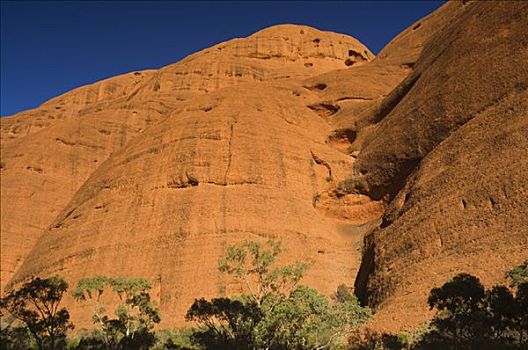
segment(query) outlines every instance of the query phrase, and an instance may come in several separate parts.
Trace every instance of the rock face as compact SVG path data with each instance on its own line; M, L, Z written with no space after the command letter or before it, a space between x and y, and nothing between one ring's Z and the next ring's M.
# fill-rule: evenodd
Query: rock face
M356 285L357 290L364 300L381 310L377 317L387 321L387 327L418 322L426 314L425 301L431 287L438 286L457 273L466 272L479 276L486 284L502 282L504 272L522 261L528 254L528 123L528 36L528 4L523 2L472 2L465 4L447 4L436 16L450 15L450 21L426 41L411 73L382 103L374 114L375 128L363 141L357 161L354 165L356 189L374 199L385 197L390 203L380 227L367 236L365 253Z
M217 272L217 260L229 244L245 240L281 239L288 249L285 260L305 260L312 266L303 282L330 294L340 283L355 284L357 295L377 310L375 323L382 328L396 329L416 325L428 317L425 301L429 290L458 272L474 273L489 284L501 281L503 272L524 259L528 248L528 153L528 76L527 7L526 3L450 2L397 36L377 57L353 37L294 25L271 26L248 37L219 44L158 70L134 72L82 87L51 100L36 109L2 119L1 208L2 237L1 268L3 289L34 275L61 274L73 284L80 278L96 274L145 276L154 282L154 295L160 306L165 326L182 325L185 312L195 298L237 293L241 287ZM90 311L67 299L75 323L89 325Z
M285 25L268 28L245 39L235 39L203 51L158 71L135 72L78 89L48 102L38 109L2 119L4 146L2 176L2 283L15 283L31 275L61 273L72 283L85 275L140 275L151 279L167 325L182 323L185 312L195 297L237 292L238 287L217 273L217 260L228 244L247 239L281 238L289 249L290 259L303 259L314 265L308 278L328 294L341 282L353 283L359 264L357 249L362 229L355 226L379 218L383 205L362 195L349 195L344 210L336 205L337 198L328 195L338 182L348 176L354 159L326 142L332 130L330 116L319 113L320 90L303 86L306 78L337 69L360 66L374 57L366 47L351 37L302 26ZM90 315L74 304L71 309L78 320L88 323ZM390 86L373 92L378 99L390 90Z

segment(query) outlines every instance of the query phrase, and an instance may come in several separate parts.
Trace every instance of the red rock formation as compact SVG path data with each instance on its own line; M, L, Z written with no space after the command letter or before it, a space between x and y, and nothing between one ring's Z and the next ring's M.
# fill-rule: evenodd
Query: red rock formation
M73 284L79 278L96 274L145 276L155 282L154 296L160 304L164 326L181 325L185 311L196 297L238 292L240 287L217 272L217 260L227 245L246 239L281 239L289 250L284 260L305 260L312 266L303 282L330 294L339 283L356 284L356 293L377 310L376 326L392 330L415 325L427 318L426 293L459 271L475 273L488 284L501 281L504 271L526 258L528 232L527 185L527 54L528 7L524 3L450 2L398 35L376 58L356 39L303 26L284 25L267 28L244 39L235 39L206 49L172 65L153 71L134 72L77 89L32 110L1 119L2 133L2 286L16 283L32 275L62 274ZM76 323L89 324L89 311L68 299Z
M345 209L338 208L329 194L337 182L346 178L354 160L325 142L331 130L331 119L307 107L320 102L318 92L303 87L305 78L342 67L360 66L374 57L367 48L351 37L319 31L308 27L287 25L268 28L245 39L235 39L195 54L176 64L154 71L132 73L75 90L45 104L41 108L2 120L2 129L7 135L3 155L2 188L3 241L2 272L3 283L14 283L30 275L60 273L72 282L84 276L99 273L110 275L142 275L156 282L156 293L166 324L182 323L183 315L196 296L215 296L220 289L232 293L238 289L218 273L216 261L228 244L245 239L281 238L289 249L290 259L305 259L313 265L307 280L329 293L341 282L353 283L359 263L356 244L361 240L360 230L351 225L368 222L381 216L382 203L373 203L365 196L350 195ZM13 133L18 130L30 130L38 118L47 122L38 132ZM89 315L73 306L74 315L87 322Z

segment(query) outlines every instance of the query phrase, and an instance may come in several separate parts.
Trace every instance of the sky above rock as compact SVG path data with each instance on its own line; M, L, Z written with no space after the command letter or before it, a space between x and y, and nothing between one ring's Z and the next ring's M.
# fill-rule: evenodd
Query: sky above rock
M1 1L1 116L11 115L23 110L36 107L47 100L77 87L119 74L137 70L156 68L176 62L190 54L220 42L237 37L244 37L271 25L288 23L309 25L320 29L348 34L360 40L375 54L396 35L415 21L441 6L443 1L306 2L302 1L282 2L265 1L257 2L120 2L29 2Z

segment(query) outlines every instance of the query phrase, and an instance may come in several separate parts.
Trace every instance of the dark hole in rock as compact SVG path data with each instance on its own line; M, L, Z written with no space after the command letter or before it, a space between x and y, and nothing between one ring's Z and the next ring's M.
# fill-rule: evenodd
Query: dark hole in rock
M361 53L355 51L351 49L348 52L349 57L353 58L352 62L354 63L360 60L363 61L367 60L360 54Z
M414 30L418 29L421 25L421 23L417 23L412 29Z
M351 66L356 62L354 61L349 58L350 59L345 60L345 65L347 66Z
M326 102L323 102L323 103L306 106L309 108L320 116L323 117L328 117L334 114L339 110L339 106Z
M188 182L189 185L195 187L193 186L198 186L199 182L198 179L196 179L193 175L187 174L187 178Z
M324 83L316 83L318 84L307 86L304 87L308 89L311 90L323 90L327 88L327 85Z
M319 44L320 40L321 39L317 38L312 41L317 44L318 42Z
M312 67L313 65L313 63L308 63L310 62L306 63L303 65L306 67Z
M329 137L329 141L345 141L351 143L355 141L357 134L354 130L348 129L337 129L339 130L335 130Z

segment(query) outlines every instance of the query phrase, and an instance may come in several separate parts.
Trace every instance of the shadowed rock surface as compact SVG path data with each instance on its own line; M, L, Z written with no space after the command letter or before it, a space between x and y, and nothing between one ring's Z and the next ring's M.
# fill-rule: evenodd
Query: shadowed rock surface
M527 107L528 67L528 4L524 2L470 2L465 4L449 3L436 13L450 15L450 22L426 41L410 75L386 98L374 113L377 124L365 139L354 167L356 190L375 199L384 198L391 200L380 227L367 236L362 268L356 283L357 290L366 302L380 310L377 316L393 329L402 324L417 324L425 318L427 292L461 271L479 276L486 284L501 282L504 272L522 261L528 251L528 172L528 112Z

